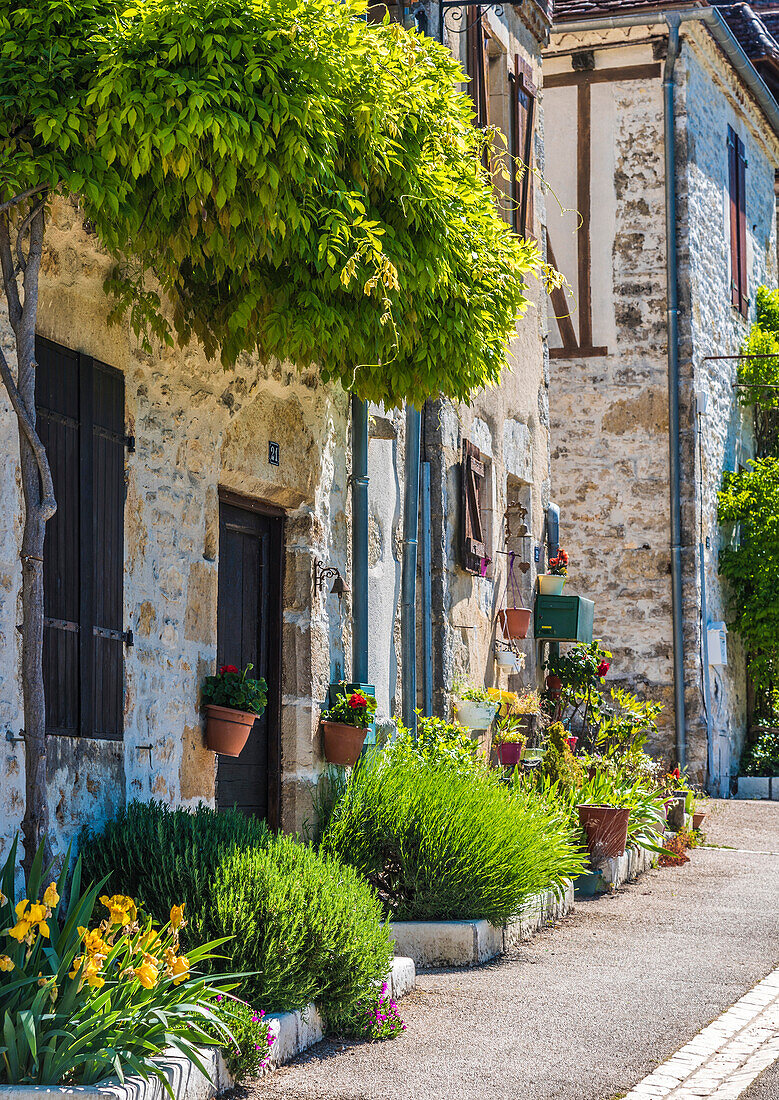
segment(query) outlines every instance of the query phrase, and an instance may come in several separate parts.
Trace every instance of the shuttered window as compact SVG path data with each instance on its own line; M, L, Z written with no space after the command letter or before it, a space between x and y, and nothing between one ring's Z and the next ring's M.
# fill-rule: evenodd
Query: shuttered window
M463 440L462 449L461 477L462 481L461 516L462 521L461 542L463 568L469 573L478 574L482 572L482 565L487 556L485 540L485 528L481 497L482 484L486 471L482 455L476 446L467 440Z
M124 380L120 371L39 337L36 341L37 360L36 401L39 431L50 461L58 510L47 526L44 550L44 674L47 732L54 734L121 740L123 736L124 646L129 639L124 632L123 595L124 467L127 439L124 429Z
M485 127L490 124L489 111L489 73L487 52L485 48L485 29L483 23L481 7L472 5L466 9L466 71L470 79L468 90L473 100L476 116L475 122L478 127Z
M513 159L512 172L512 190L513 228L520 237L532 236L534 219L533 196L533 176L532 171L536 97L536 88L532 80L530 66L517 56L515 60L515 73L509 74L511 118L510 151ZM521 177L517 179L517 171L521 171Z
M728 161L728 182L730 237L730 263L731 303L743 316L747 316L749 301L747 275L746 187L746 161L744 144L732 128L728 127L727 143Z

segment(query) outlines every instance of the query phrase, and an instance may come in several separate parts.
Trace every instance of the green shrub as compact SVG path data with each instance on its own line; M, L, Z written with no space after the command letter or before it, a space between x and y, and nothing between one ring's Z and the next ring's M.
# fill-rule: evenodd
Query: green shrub
M412 733L401 721L397 721L398 736L384 752L399 760L405 758L416 760L419 764L436 766L448 764L461 770L483 769L485 765L477 743L471 736L468 729L455 722L448 722L440 718L419 715L416 733Z
M224 934L235 937L223 949L230 957L229 968L242 972L256 972L245 979L244 991L253 1002L275 1010L294 1010L316 1001L326 1013L346 1011L384 978L393 955L388 926L381 920L381 907L366 883L351 869L290 837L279 834L266 847L232 851L218 867L214 892L219 924Z
M354 768L346 793L336 807L321 848L352 866L374 887L389 913L396 919L485 919L501 925L517 912L528 895L549 887L561 888L563 880L580 872L584 862L570 831L557 812L530 790L518 798L486 767L463 772L448 766L425 765L389 750Z
M264 847L271 836L265 823L245 816L236 811L217 812L202 806L194 811L169 809L161 803L132 802L99 832L86 828L80 836L79 845L86 879L98 880L109 874L106 890L110 893L128 894L142 901L146 910L159 922L167 920L171 906L183 901L189 926L185 931L186 942L211 939L221 934L214 919L213 886L217 866L225 854L235 848Z
M761 733L753 744L745 748L741 758L740 769L740 774L748 776L764 776L775 777L779 776L779 732L775 730L768 730Z

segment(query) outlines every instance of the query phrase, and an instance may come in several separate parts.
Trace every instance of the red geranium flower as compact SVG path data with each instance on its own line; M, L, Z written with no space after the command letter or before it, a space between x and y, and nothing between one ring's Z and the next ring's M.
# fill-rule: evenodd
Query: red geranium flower
M349 706L356 709L359 708L364 708L368 706L367 700L361 693L353 693L348 699Z
M602 678L605 677L610 667L610 663L604 659L597 665L597 672L598 676Z
M220 667L219 674L239 673L239 669L235 666L231 664L227 664Z

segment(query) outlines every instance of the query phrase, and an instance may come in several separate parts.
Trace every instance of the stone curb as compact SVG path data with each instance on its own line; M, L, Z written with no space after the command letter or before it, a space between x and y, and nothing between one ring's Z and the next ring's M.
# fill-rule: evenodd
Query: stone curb
M403 956L407 956L419 968L442 966L474 966L489 961L570 912L573 907L573 885L569 881L562 896L558 896L550 889L528 899L517 918L503 928L495 926L484 920L436 921L412 921L392 922L390 926L397 951Z
M116 1100L171 1100L160 1081L155 1078L145 1081L141 1077L128 1075L123 1083L113 1077L96 1086L0 1086L0 1100ZM177 1100L208 1100L233 1087L234 1083L227 1069L221 1052L215 1048L207 1048L201 1051L202 1062L208 1071L208 1078L184 1055L171 1051L159 1063ZM270 1064L274 1068L289 1061L324 1038L324 1020L313 1004L299 1011L266 1015L270 1032L275 1038L271 1051ZM415 987L416 969L410 958L395 957L386 979L390 994L396 1000Z
M779 778L747 776L738 776L737 789L734 798L742 800L779 800Z

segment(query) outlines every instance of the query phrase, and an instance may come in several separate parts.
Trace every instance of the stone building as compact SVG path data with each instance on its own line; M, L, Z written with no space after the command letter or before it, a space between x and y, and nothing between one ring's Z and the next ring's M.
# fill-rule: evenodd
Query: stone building
M45 679L48 703L48 783L52 828L61 843L87 822L99 823L131 799L160 799L171 805L239 806L285 829L301 829L312 816L312 792L324 765L318 719L331 683L353 675L352 434L349 397L340 388L322 384L316 372L244 357L225 372L196 346L143 353L128 326L110 327L103 283L109 264L74 205L56 201L47 228L39 313L39 418L54 468L58 510L47 531ZM418 704L424 703L426 653L434 670L437 713L444 712L455 674L486 684L496 682L493 620L506 586L507 556L499 554L506 502L516 500L524 507L535 543L540 541L549 489L549 435L544 294L535 287L535 307L519 325L505 385L477 396L469 409L431 400L424 413L423 458L431 464L431 602L417 584ZM401 710L401 603L406 418L400 412L371 407L368 450L368 680L376 686L381 725ZM22 504L16 419L0 389L0 734L0 836L4 842L18 828L25 806L19 645ZM528 109L541 80L540 53L550 28L547 12L533 0L532 11L489 13L473 55L488 63L496 113L509 86L518 98L499 125L512 127L543 169L540 100ZM203 679L222 663L252 664L269 682L269 705L240 758L217 758L205 745L199 691ZM480 501L484 568L463 569L461 475L464 439L481 455ZM543 234L543 201L531 175L521 197L529 232ZM13 365L11 333L1 313L0 342ZM348 586L343 598L331 593L336 569ZM520 577L529 600L533 570ZM424 622L432 621L432 648L425 643ZM462 40L447 30L447 38L458 52ZM502 199L510 220L512 193Z
M547 205L550 252L570 282L570 294L554 296L551 348L552 491L561 508L562 539L572 555L571 577L596 600L596 634L613 653L615 680L665 703L660 741L652 748L670 761L685 757L694 776L725 792L737 764L747 722L747 688L743 650L735 634L727 636L727 664L714 649L720 631L707 629L727 619L727 595L719 578L716 498L724 470L743 464L752 452L751 424L737 403L735 357L754 317L755 288L777 282L774 180L779 163L779 112L765 79L775 86L776 45L755 4L701 6L557 0L553 32L544 59ZM678 395L679 491L673 493L673 398ZM680 621L673 627L673 560L679 561ZM678 341L673 335L673 258L678 289ZM683 690L674 698L674 661L683 671ZM673 133L673 148L666 147L664 125ZM673 534L674 507L680 520L680 535ZM675 196L676 220L665 212ZM678 387L672 357L678 347Z

